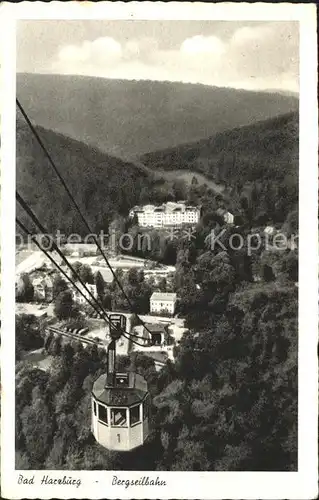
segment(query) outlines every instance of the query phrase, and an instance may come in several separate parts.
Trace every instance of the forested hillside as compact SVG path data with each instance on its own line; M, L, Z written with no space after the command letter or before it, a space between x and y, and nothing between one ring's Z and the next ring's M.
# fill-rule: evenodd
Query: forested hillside
M264 213L271 220L282 222L298 203L298 172L299 150L299 126L297 113L292 113L244 127L236 128L217 134L209 138L161 151L157 151L142 156L141 160L151 171L165 170L169 171L178 169L201 173L219 184L224 185L229 196L229 208L238 209L242 204L251 205L254 216Z
M118 357L118 370L134 369L146 378L153 403L151 420L152 434L144 446L128 453L110 452L96 443L90 430L91 418L91 392L93 381L106 370L106 354L95 346L84 349L80 343L61 343L60 339L45 333L45 324L30 316L17 316L16 331L16 469L108 470L297 471L298 338L298 253L289 249L269 249L265 241L250 256L246 247L235 249L228 244L233 235L240 234L246 242L251 228L224 227L222 242L226 248L210 246L209 232L217 217L208 211L190 239L183 238L162 242L155 230L152 236L151 256L177 265L172 287L178 295L177 313L186 319L187 330L178 346L174 346L175 363L168 361L161 371L157 373L153 360L140 353L131 353L129 357ZM144 283L144 272L129 272L126 278L119 269L117 274L135 308L143 313L148 306L151 284ZM127 304L117 283L104 284L101 301L108 310L127 311ZM24 352L43 347L50 366L40 369L23 360ZM136 238L136 228L131 226L132 233Z
M156 371L153 360L140 353L117 358L121 370L133 369L146 378L152 399L151 435L144 446L128 453L117 453L106 450L96 443L91 432L91 391L94 380L106 370L106 354L95 346L86 348L79 343L61 343L60 339L46 334L45 320L21 315L16 318L16 469L111 470L249 471L297 471L298 343L298 250L291 245L279 249L269 241L265 226L271 222L274 238L279 230L286 238L298 232L298 115L294 113L255 124L230 130L206 139L142 156L142 164L129 163L42 127L37 129L94 231L113 229L116 237L126 232L133 238L130 253L177 266L169 287L177 294L176 313L185 319L186 331L179 345L174 345L174 363L169 360L161 371ZM85 234L85 229L39 146L22 120L17 119L17 188L50 231ZM135 218L128 220L128 211L134 205L182 199L202 207L201 219L188 235L184 228L170 238L161 230L140 228ZM117 273L127 295L140 313L146 313L154 283L145 282L144 272L123 274L119 269ZM127 304L117 283L105 283L99 285L99 298L108 310L127 311ZM47 364L37 369L23 357L31 351L42 348ZM161 171L188 170L192 176L189 185L178 179L164 180ZM196 171L225 186L224 192L217 194L213 187L196 181ZM160 116L157 141L144 120L143 129L157 148L164 144ZM41 112L49 120L57 97L53 93ZM235 224L228 224L218 209L233 211ZM212 245L212 230L221 230L220 245ZM80 319L81 310L80 306L70 309L73 321ZM88 143L93 138L85 135L90 126L89 122L78 135ZM248 241L252 242L252 231L259 242L252 252L248 252ZM68 112L69 100L65 97L59 113ZM57 316L57 304L65 295L60 291L55 298L55 312ZM96 126L102 136L106 137L104 128ZM153 107L153 125L158 127ZM165 132L170 135L172 122ZM178 123L184 127L181 114ZM69 88L75 83L70 77ZM123 130L123 142L128 131ZM97 96L95 106L101 102Z
M17 96L31 117L37 124L99 148L107 153L126 158L212 136L217 132L244 125L252 124L260 120L297 110L299 103L295 97L271 93L248 91L174 82L140 81L117 80L69 75L57 75L17 74Z
M91 346L85 349L78 343L61 345L59 338L45 340L44 349L52 358L51 367L45 372L23 362L16 364L16 469L112 470L275 471L297 471L297 289L291 284L246 285L223 293L216 285L233 278L234 268L225 255L216 256L210 255L210 281L216 293L213 304L209 305L210 315L199 329L191 329L184 337L176 355L176 364L169 362L160 372L156 372L153 360L141 354L118 358L119 370L135 369L146 378L153 401L151 425L152 433L147 443L142 447L127 453L108 451L96 443L90 431L91 417L91 391L93 382L106 368L106 354ZM31 322L22 317L16 322L19 343L31 334L40 336L43 329L34 318ZM188 289L199 308L198 313L207 308L207 297ZM223 279L219 278L224 269Z
M127 214L128 210L139 201L140 192L142 188L148 189L151 185L149 175L133 165L116 158L107 155L78 141L73 140L51 131L38 127L38 132L76 199L86 216L93 230L107 229L109 223L116 214ZM32 207L42 222L51 230L59 229L68 234L75 232L81 234L85 233L85 229L60 182L36 140L22 119L18 118L17 123L17 160L16 164L17 188L20 193Z
M223 132L210 139L142 156L143 163L129 163L49 130L38 127L40 135L57 165L61 170L89 221L94 231L107 230L111 221L120 215L125 217L131 207L140 203L160 203L170 200L185 199L203 205L203 214L207 208L217 207L219 203L213 189L196 184L189 186L180 179L169 176L170 180L165 180L165 172L177 171L198 172L224 186L223 198L227 209L251 222L260 220L282 224L292 212L297 211L298 197L298 115L291 114L250 126ZM17 125L17 187L50 231L59 227L61 231L82 233L83 225L74 211L67 196L39 146L23 121L18 118Z

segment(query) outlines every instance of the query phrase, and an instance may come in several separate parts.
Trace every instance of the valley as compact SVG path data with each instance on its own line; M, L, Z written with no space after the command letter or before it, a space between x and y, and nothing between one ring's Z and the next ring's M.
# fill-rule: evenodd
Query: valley
M88 238L81 219L32 133L18 114L17 121L17 190L51 235L59 230L65 237L60 248L67 263L56 248L50 256L62 257L65 272L25 246L16 255L16 469L128 470L211 471L238 470L295 471L297 466L298 320L298 247L277 248L275 238L298 234L298 100L287 96L164 82L129 82L56 75L19 75L17 91L41 138L75 198L92 232L103 237L105 259ZM114 418L115 405L100 400L99 380L106 376L107 391L119 390L116 378L129 381L131 375L142 377L147 398L139 403L139 416L122 408ZM150 424L147 439L132 443L121 431ZM98 432L102 425L118 435L116 447ZM38 232L19 205L16 214L34 233ZM212 244L217 230L221 246ZM112 317L118 322L114 332ZM76 235L77 242L67 240Z
M36 124L83 142L111 155L123 158L129 161L134 157L147 153L210 137L219 132L250 124L289 112L298 110L299 103L296 97L273 93L257 92L192 84L172 82L114 80L81 76L17 73L17 95L32 119Z

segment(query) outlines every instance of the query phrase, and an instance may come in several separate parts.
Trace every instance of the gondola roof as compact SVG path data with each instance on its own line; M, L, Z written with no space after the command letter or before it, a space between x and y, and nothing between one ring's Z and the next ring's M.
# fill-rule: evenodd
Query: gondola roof
M109 406L131 406L141 402L147 394L147 384L144 378L140 375L136 373L130 372L128 375L128 386L107 386L107 379L106 374L101 375L94 383L92 392L94 397L99 401Z

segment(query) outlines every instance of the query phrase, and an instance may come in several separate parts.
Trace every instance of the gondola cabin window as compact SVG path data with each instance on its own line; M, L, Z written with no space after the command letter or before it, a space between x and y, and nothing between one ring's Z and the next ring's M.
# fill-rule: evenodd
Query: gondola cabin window
M111 426L116 427L126 427L127 425L127 420L126 409L111 408Z
M106 425L108 425L108 421L107 408L101 405L98 405L98 410L99 414L98 415L99 421Z
M97 414L97 406L95 401L93 401L93 410L95 417Z
M131 426L139 422L140 422L140 405L138 405L131 408L130 409L130 424Z

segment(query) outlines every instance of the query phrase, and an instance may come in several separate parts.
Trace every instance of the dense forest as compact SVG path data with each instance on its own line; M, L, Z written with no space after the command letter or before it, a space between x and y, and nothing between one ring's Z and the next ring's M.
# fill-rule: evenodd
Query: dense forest
M37 124L68 136L100 149L108 154L128 158L159 149L176 146L180 144L211 136L218 132L232 128L255 123L257 120L269 118L298 109L298 98L290 96L272 93L223 88L181 82L137 81L120 80L71 75L35 74L22 74L17 74L17 95L29 115Z
M248 257L245 251L211 249L199 228L196 240L180 242L176 257L176 273L173 285L179 296L178 310L186 319L187 330L179 346L175 346L175 363L168 361L163 369L157 373L153 360L139 353L117 359L120 370L133 369L144 375L153 399L152 416L152 433L146 445L129 453L108 452L95 442L90 431L90 393L93 382L106 368L105 352L94 347L84 348L79 344L61 344L60 339L44 335L45 325L33 317L18 315L16 327L17 362L16 371L16 467L23 469L47 468L51 469L188 470L272 470L297 470L297 350L298 272L297 252L289 250L268 251L263 245L255 256ZM131 272L123 281L125 290L141 309L147 304L150 290L141 273ZM41 347L51 358L51 366L44 371L23 360L23 352ZM126 310L117 284L98 287L101 300L114 302L117 309Z
M38 131L56 164L63 174L94 232L108 231L110 227L129 229L131 222L126 219L130 208L136 204L155 203L184 199L193 204L201 204L204 217L223 206L235 215L240 226L246 223L253 227L268 223L283 225L297 213L298 197L298 128L297 115L292 114L249 126L221 133L212 139L170 150L143 156L145 167L140 163L128 163L49 130L38 127ZM83 224L76 213L66 193L61 187L57 178L39 146L24 123L19 117L17 123L17 188L49 231L57 231L85 235ZM227 187L222 194L217 194L206 184L198 183L196 175L187 182L177 178L167 179L157 172L171 169L197 171Z
M150 188L151 182L151 177L140 169L117 158L111 157L81 143L70 139L62 135L37 127L38 132L61 173L65 179L81 208L84 212L93 230L107 229L110 222L116 214L127 214L128 210L139 201L139 194L141 190ZM17 189L30 205L41 221L51 231L58 229L63 232L68 234L72 233L85 234L85 229L70 200L40 147L23 120L18 117L17 124Z
M146 446L127 454L110 452L95 443L90 431L90 392L93 382L105 369L105 355L94 348L83 349L80 345L60 345L57 338L44 346L53 357L50 370L45 372L21 362L16 367L16 445L17 449L16 468L29 469L45 468L54 469L216 470L297 470L297 292L292 288L270 285L265 288L256 287L231 294L228 305L215 322L196 334L191 330L182 341L175 364L169 362L161 372L157 373L152 360L142 355L118 360L122 368L132 366L146 377L153 398L152 435ZM41 332L41 326L29 324L23 335L29 334L29 329Z
M182 181L168 180L160 176L156 176L141 164L129 163L101 152L80 142L41 127L36 127L37 131L56 165L64 178L93 231L97 233L103 230L106 234L110 227L122 227L122 221L127 218L129 210L136 204L144 203L151 199L152 203L159 204L167 201L178 200L188 196L188 185ZM83 223L45 155L23 119L18 115L17 122L16 175L17 189L49 231L55 232L58 228L64 234L76 233L82 236L88 236ZM27 220L18 206L17 211L22 220ZM213 193L205 188L202 191L194 188L197 193ZM124 224L128 225L128 219Z
M282 222L287 217L288 213L296 207L298 202L299 125L297 112L284 115L247 126L233 129L217 134L208 139L181 145L175 148L150 153L142 156L141 161L151 170L155 172L159 169L164 170L183 170L201 173L218 184L225 186L227 195L228 209L238 210L242 205L251 205L251 210L255 216L264 212L270 220Z
M187 330L178 346L174 346L175 362L168 361L162 371L156 371L153 359L132 352L129 357L118 357L117 362L121 370L134 369L145 376L152 398L151 436L145 446L126 454L107 451L95 442L90 430L90 392L94 381L106 368L105 352L95 347L84 348L78 343L66 343L45 334L45 323L32 316L16 316L16 469L130 470L228 470L297 471L297 374L298 254L293 247L279 248L268 243L264 229L269 224L288 237L298 232L298 114L290 114L252 125L223 132L206 140L143 156L145 166L120 160L52 131L37 127L40 134L74 194L93 230L112 231L117 245L123 232L132 237L133 244L128 253L177 266L170 290L178 293L177 312L185 318ZM48 230L84 234L84 228L38 145L19 117L17 123L17 187ZM128 210L136 204L155 203L182 199L202 207L201 220L186 237L181 229L171 238L163 231L141 229L134 218L128 219ZM147 311L153 284L145 281L143 273L116 271L126 292L140 314ZM106 308L127 311L119 286L105 283L85 267L77 269L86 282L96 280L99 297ZM64 319L65 304L71 309L70 294L58 278L54 284L55 315ZM44 370L24 360L25 353L39 348L51 362ZM165 178L155 172L182 168L195 173L189 182ZM220 195L206 184L197 183L196 171L226 187ZM19 300L29 300L33 289L25 276L17 286ZM211 230L222 230L224 247L211 245ZM261 242L250 255L246 243L253 232ZM231 211L235 217L233 225L228 225L220 214L219 209ZM241 236L245 245L235 249L228 242ZM169 284L163 282L159 286L164 292Z

